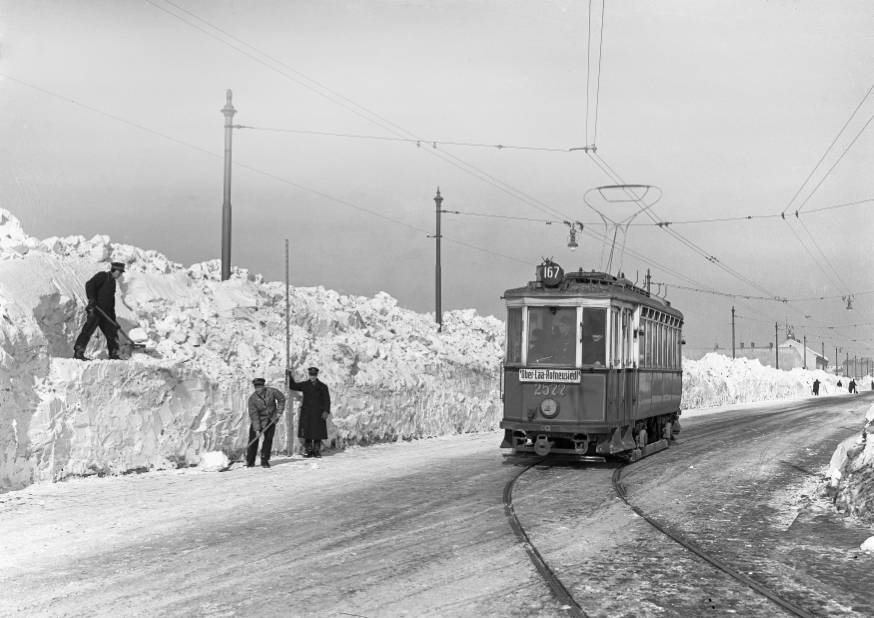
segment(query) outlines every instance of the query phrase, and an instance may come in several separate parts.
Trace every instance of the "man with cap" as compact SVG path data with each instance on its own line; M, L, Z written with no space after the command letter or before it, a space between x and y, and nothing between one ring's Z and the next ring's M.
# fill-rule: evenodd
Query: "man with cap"
M258 439L263 437L261 452L261 467L270 468L269 460L271 453L276 424L285 407L286 399L282 391L275 388L266 386L264 378L254 378L253 383L255 391L248 399L248 410L250 419L249 440L249 445L246 456L247 467L254 467L258 448Z
M321 440L327 440L327 419L330 414L330 398L328 386L318 379L319 368L309 366L308 371L309 380L296 382L290 369L287 372L290 390L300 391L304 397L300 407L298 430L298 438L304 441L305 457L320 457Z
M120 262L112 262L110 272L100 272L86 282L86 292L87 302L86 311L87 317L82 329L74 345L74 358L80 360L89 360L84 356L84 352L93 333L98 326L106 338L110 360L121 360L119 354L118 331L116 324L115 303L115 295L117 282L123 276L125 269L125 264Z

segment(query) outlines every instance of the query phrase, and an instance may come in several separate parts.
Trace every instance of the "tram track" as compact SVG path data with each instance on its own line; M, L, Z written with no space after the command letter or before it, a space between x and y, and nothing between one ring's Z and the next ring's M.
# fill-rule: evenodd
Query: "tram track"
M622 471L644 460L633 463L624 462L613 471L611 481L614 492L626 505L651 526L688 551L718 569L738 582L750 588L798 618L816 618L813 614L785 600L775 592L763 586L697 546L669 527L651 517L639 507L629 501L622 479ZM503 496L504 509L510 525L532 563L555 597L560 602L567 613L574 618L589 618L587 614L548 564L538 549L532 542L518 518L513 505L513 489L516 483L524 473L545 462L544 458L528 464L505 485Z
M717 558L706 552L663 524L655 520L629 501L624 486L621 481L622 470L631 464L624 463L615 470L612 476L613 489L623 502L650 525L669 538L708 563L722 571L737 581L756 591L792 614L801 618L815 618L813 614L783 599L775 593L742 574Z
M512 493L515 483L524 473L545 460L541 459L526 466L511 479L505 486L503 494L503 502L506 515L513 530L538 572L550 588L557 600L562 603L569 615L575 618L588 618L588 616L579 605L561 581L552 570L536 547L531 541L524 529L515 512L512 501Z

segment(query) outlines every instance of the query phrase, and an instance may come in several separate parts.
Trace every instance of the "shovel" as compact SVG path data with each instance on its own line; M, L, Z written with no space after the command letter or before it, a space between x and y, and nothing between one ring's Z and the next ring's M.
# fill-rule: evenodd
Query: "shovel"
M254 439L250 441L242 451L245 455L251 445L257 442L263 435L265 431L275 424L276 420L269 422L267 426L262 430L261 435L257 435ZM219 469L219 472L224 472L229 470L234 464L238 462L239 454L236 454L226 467Z
M129 343L125 345L127 345L134 350L146 351L147 347L146 344L135 343L127 334L121 327L118 323L113 320L98 306L95 305L95 308L111 323L116 326L119 332L127 339Z

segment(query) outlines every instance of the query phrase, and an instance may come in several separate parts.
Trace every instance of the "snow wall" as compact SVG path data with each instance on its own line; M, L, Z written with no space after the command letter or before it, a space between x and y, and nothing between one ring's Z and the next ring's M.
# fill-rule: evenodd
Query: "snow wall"
M698 361L683 358L683 390L680 409L694 409L718 406L807 396L812 394L812 385L815 378L820 381L820 395L825 395L848 392L849 378L835 375L824 371L796 368L786 371L763 365L757 360L742 358L733 359L718 353L710 353ZM872 390L872 376L857 379L857 391ZM838 381L842 383L841 387L836 386Z
M235 451L245 446L248 429L246 406L253 377L265 377L269 384L282 389L286 344L286 289L284 283L270 282L237 268L229 281L221 282L218 260L184 268L155 252L110 242L107 236L37 239L27 236L13 215L0 208L0 491L20 488L32 482L85 474L106 474L198 464L201 453L214 450ZM403 309L385 292L371 298L346 296L321 288L290 288L291 366L298 380L304 379L306 366L317 365L331 390L333 414L329 423L329 442L338 445L495 429L500 419L499 369L503 343L503 323L495 318L478 316L473 310L445 312L443 331L439 333L432 317ZM126 361L106 360L105 341L97 330L86 353L94 362L72 360L72 345L84 320L84 283L98 271L108 269L110 260L127 262L127 272L116 296L118 320L125 330L140 328L157 347L153 354L135 353ZM274 450L286 451L289 442L288 415L278 424Z

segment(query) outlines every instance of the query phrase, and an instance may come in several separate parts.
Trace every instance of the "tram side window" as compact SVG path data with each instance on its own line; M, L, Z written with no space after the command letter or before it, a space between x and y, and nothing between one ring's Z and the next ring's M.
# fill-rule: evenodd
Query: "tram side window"
M606 308L586 307L583 310L582 337L582 365L606 366Z
M653 347L655 339L655 330L654 328L655 324L650 320L646 320L647 339L646 340L646 350L645 367L653 367Z
M638 367L645 367L645 355L647 336L647 328L645 319L641 318L639 322L638 343L638 352L639 356L638 363Z
M555 365L574 366L576 362L576 344L577 340L576 315L576 307L529 307L528 312L528 336L527 365Z
M611 356L613 365L619 365L620 361L620 332L619 317L620 313L618 309L613 309L611 312L612 321L611 319L612 337Z
M506 347L506 364L521 364L522 360L522 337L523 331L522 308L508 308Z

